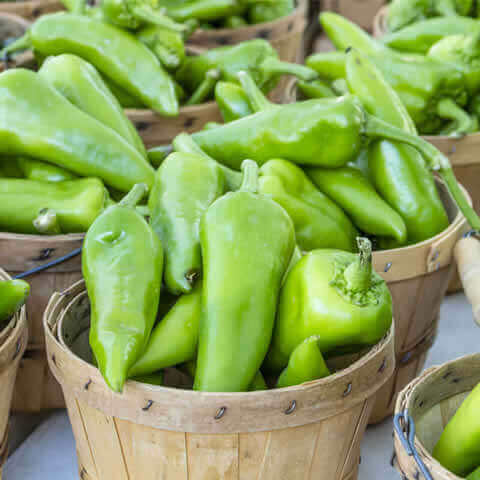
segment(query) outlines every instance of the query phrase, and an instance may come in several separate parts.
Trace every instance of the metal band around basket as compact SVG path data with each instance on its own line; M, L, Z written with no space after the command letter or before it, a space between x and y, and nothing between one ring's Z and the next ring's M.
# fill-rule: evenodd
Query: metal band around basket
M408 412L408 410L404 410L403 412L399 413L394 416L394 428L402 445L408 456L413 456L420 471L426 480L433 480L433 479L428 469L420 457L415 445L415 424Z

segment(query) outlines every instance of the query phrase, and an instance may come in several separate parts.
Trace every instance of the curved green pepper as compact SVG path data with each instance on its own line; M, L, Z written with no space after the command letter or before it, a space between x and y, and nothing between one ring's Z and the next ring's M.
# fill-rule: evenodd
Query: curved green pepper
M433 456L442 466L456 475L464 477L473 472L480 464L480 417L478 414L480 406L480 385L477 385L464 401L453 417L447 425L433 451Z
M295 9L295 0L277 0L271 3L253 5L248 12L248 19L250 24L255 24L273 21L291 14Z
M466 477L466 480L480 480L480 466L475 470L472 473Z
M300 93L303 95L304 99L325 98L333 98L337 96L331 87L325 83L321 80L315 80L310 82L300 81L297 82L297 87Z
M23 306L30 291L30 287L28 283L22 280L8 280L6 281L0 281L0 327L8 320Z
M0 179L0 230L5 231L30 234L41 233L33 224L43 209L51 209L49 223L57 226L48 225L43 228L56 233L77 233L86 232L90 226L105 208L107 197L105 188L102 182L96 178L85 178L75 180L53 183L39 181L19 179ZM56 217L50 217L54 211Z
M241 86L234 83L221 81L216 84L215 91L215 98L224 122L227 123L247 116L253 113L247 96Z
M141 375L131 378L131 380L141 383L152 385L161 386L165 385L164 384L164 377L163 372L156 372L149 374L145 375Z
M146 156L145 146L134 126L126 116L119 102L109 90L99 73L92 65L76 55L63 54L61 55L48 57L39 69L38 74L50 83L60 93L79 109L111 128L127 141L143 155Z
M278 379L276 387L281 388L298 385L307 382L312 381L326 377L331 374L326 364L319 347L320 340L320 336L315 335L307 338L295 348L290 356L287 367L283 370Z
M165 250L165 272L164 279L167 287L173 294L186 293L191 291L201 272L201 258L199 228L201 219L207 209L225 190L225 184L223 172L217 164L204 156L186 153L172 153L163 162L157 171L154 185L149 198L149 206L151 213L151 225L159 237Z
M146 193L146 186L138 183L120 203L110 207L98 217L86 234L82 256L82 271L85 279L91 306L90 344L100 370L106 382L114 391L121 392L129 370L135 363L146 348L155 320L159 303L163 264L163 255L162 246L158 237L142 216L137 213L134 207Z
M153 329L149 342L144 352L129 371L129 377L136 377L142 375L150 374L162 369L193 360L196 356L201 312L201 301L202 289L199 281L191 293L180 297L175 304Z
M307 253L291 271L282 289L278 310L277 320L266 365L270 371L279 371L287 365L291 354L300 343L314 335L318 335L318 343L321 353L326 354L343 347L356 347L361 348L376 344L386 333L392 324L392 301L388 287L378 274L371 270L371 243L365 239L359 239L360 255L334 250L317 250Z
M93 65L102 74L150 108L163 115L172 116L178 115L178 103L173 82L169 76L163 69L154 54L131 34L112 25L83 16L60 12L43 16L33 23L25 35L2 51L0 55L22 48L32 48L44 56L57 55L69 53L79 56Z
M194 386L195 390L218 392L237 392L246 391L260 368L268 349L274 324L278 298L283 276L289 264L295 245L295 233L292 221L283 208L269 198L256 194L258 169L254 162L248 160L242 165L244 172L244 181L239 191L227 194L212 205L201 220L201 239L204 277L197 368ZM227 293L226 286L235 290Z
M74 106L43 78L34 72L22 69L12 69L0 74L0 135L2 139L0 143L0 152L10 155L26 156L51 163L82 176L100 177L106 185L125 191L138 181L153 185L154 170L140 153L114 131Z
M380 241L384 239L393 239L397 245L405 245L407 238L407 229L405 223L399 214L388 205L380 196L372 185L360 170L351 166L347 166L336 169L311 168L307 170L307 174L313 182L321 191L340 206L349 216L357 227L364 233L378 237ZM337 243L336 248L347 250Z
M24 157L19 157L14 160L22 172L22 177L27 179L48 182L60 182L77 178L75 175L68 171L55 165L40 161Z
M294 223L297 243L301 250L307 251L319 248L338 248L349 251L355 251L355 239L358 233L350 220L339 206L317 189L308 178L301 168L287 161L279 159L272 159L263 165L260 170L259 187L259 193L270 197L283 207L290 216Z
M222 23L222 28L230 29L234 29L243 27L248 26L248 22L242 17L237 15L233 15L224 19Z

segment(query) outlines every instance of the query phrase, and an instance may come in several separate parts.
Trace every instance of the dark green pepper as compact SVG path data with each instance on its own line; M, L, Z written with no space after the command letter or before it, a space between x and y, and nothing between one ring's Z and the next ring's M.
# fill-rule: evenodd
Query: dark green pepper
M76 107L111 128L127 141L143 155L146 156L145 146L134 126L126 116L120 104L108 88L100 75L92 65L78 56L69 54L48 57L39 69L38 74L47 81Z
M285 160L277 159L271 159L260 168L259 193L270 197L283 207L290 216L294 223L297 243L301 250L307 251L319 248L337 248L349 251L355 251L355 239L358 233L350 220L341 208L316 188L308 178L301 168Z
M145 351L129 371L129 377L149 374L162 369L195 359L197 349L201 311L201 285L199 281L191 294L181 296L165 316L159 322L153 330L148 344Z
M165 282L168 289L174 294L187 293L191 291L196 280L201 274L201 257L199 232L200 220L208 208L225 190L225 184L223 172L217 164L204 156L186 153L172 153L161 165L157 171L154 185L149 198L149 206L151 213L151 225L159 237L165 250Z
M275 2L262 4L253 5L248 12L248 17L249 23L254 24L270 22L291 14L295 9L295 0L276 0Z
M106 185L125 191L137 182L144 182L151 187L154 179L154 170L140 152L110 128L75 107L41 76L31 71L22 69L12 69L0 74L0 131L2 138L0 150L3 154L25 156L52 163L82 176L100 177Z
M320 342L320 336L314 335L306 339L297 346L293 351L290 356L287 367L283 370L278 379L276 387L283 388L297 385L329 376L330 372L326 364L319 346Z
M224 122L227 123L247 116L253 113L248 98L243 89L239 85L229 82L218 82L215 88L215 98Z
M86 234L82 256L82 270L91 304L90 344L99 368L107 384L116 392L121 392L129 370L134 365L146 348L155 320L159 303L163 263L163 255L162 246L158 237L142 216L137 213L134 207L147 192L146 185L138 184L131 191L120 203L110 207L98 217Z
M306 339L314 335L318 335L318 345L323 354L328 354L342 347L355 347L359 349L376 344L386 334L392 323L392 302L389 290L385 282L372 270L371 243L365 239L359 239L359 255L335 250L317 250L307 253L291 271L282 289L271 347L266 364L269 370L277 372L287 366L290 356L297 346Z
M227 194L212 205L202 219L201 238L204 278L198 356L194 390L220 392L242 392L248 389L263 361L270 342L281 283L295 247L295 233L292 221L284 209L272 200L256 193L258 168L254 162L246 160L242 167L244 174L244 181L239 191Z
M75 180L53 183L39 181L19 179L0 179L0 230L5 231L30 234L41 233L33 224L43 209L51 209L48 227L44 225L45 233L77 233L86 232L90 226L106 207L107 195L103 184L98 178L85 178ZM56 214L52 218L52 213Z
M30 291L30 287L28 283L22 280L9 280L5 281L0 281L0 329L7 320L8 320L23 306Z
M92 64L102 74L153 110L163 115L172 116L178 115L178 101L176 97L174 85L168 74L164 71L154 54L131 34L112 25L94 20L88 17L60 12L43 16L33 23L25 35L2 51L0 55L22 48L32 48L43 56L58 55L65 53L75 54Z

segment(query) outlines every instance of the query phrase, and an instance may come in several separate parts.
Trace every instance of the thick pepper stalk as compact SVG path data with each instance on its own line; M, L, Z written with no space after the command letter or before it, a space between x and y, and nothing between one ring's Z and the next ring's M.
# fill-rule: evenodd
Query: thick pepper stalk
M30 291L30 287L28 283L22 280L8 280L6 281L0 281L0 327L8 320L23 306Z

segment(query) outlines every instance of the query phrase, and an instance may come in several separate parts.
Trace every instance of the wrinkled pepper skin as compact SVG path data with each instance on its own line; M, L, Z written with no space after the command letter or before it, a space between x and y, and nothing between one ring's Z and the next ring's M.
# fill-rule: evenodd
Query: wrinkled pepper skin
M21 179L0 179L0 230L19 233L32 234L43 233L38 231L33 224L42 209L52 209L55 213L60 233L85 233L97 217L101 214L105 207L107 199L106 191L102 182L96 178L83 178L75 180L53 183Z
M416 243L431 238L448 227L448 218L436 188L433 176L429 171L422 156L412 148L397 142L381 141L372 143L368 148L368 165L370 178L375 188L389 205L400 214L406 224L408 243ZM352 50L347 61L347 81L351 90L358 95L369 112L414 135L416 131L398 97L375 66L364 56ZM374 97L381 99L381 103L374 101Z
M404 245L407 240L407 229L402 217L383 200L369 181L359 169L349 166L336 169L311 168L307 170L308 176L319 189L346 212L356 226L364 233L382 238L393 239L397 245ZM345 249L338 243L335 248L352 251L352 249Z
M60 182L77 178L77 176L66 170L55 165L40 161L24 157L20 157L11 160L15 161L22 173L22 177L27 179L48 182Z
M279 159L272 159L263 165L260 170L259 187L259 193L271 198L285 209L293 221L295 228L297 243L301 250L306 251L321 248L337 248L348 251L355 251L355 240L358 233L350 220L341 208L315 187L301 168L287 161Z
M5 154L31 157L54 164L82 176L100 177L107 185L125 192L137 182L144 182L151 187L154 179L154 170L140 153L114 131L74 106L43 78L34 72L22 69L12 69L0 74L0 151Z
M392 301L387 285L371 268L371 250L364 249L360 244L361 256L337 250L317 250L307 253L291 271L282 289L271 347L265 365L270 371L278 372L287 366L290 356L297 346L306 339L314 335L319 335L318 344L321 352L326 355L340 348L347 347L356 347L360 348L376 344L386 333L392 324Z
M28 283L22 280L8 280L6 281L0 281L0 328L8 320L23 306L30 291L30 287Z
M47 81L60 93L78 108L112 129L146 157L146 151L143 143L134 126L126 116L119 102L110 91L96 69L86 61L76 55L64 54L54 57L48 57L39 70L38 74Z
M217 164L200 155L184 153L171 153L161 165L157 171L154 185L149 198L149 206L151 214L151 225L161 240L165 253L165 270L164 279L167 287L171 293L177 294L190 292L201 273L200 226L200 220L210 205L225 192L225 182L223 172Z
M91 304L90 344L98 366L107 384L116 392L121 392L129 370L139 358L146 348L156 317L159 303L163 264L163 254L161 242L156 234L142 216L137 213L134 207L146 192L146 186L139 184L118 204L110 207L98 218L87 232L84 243L82 257L82 270Z
M228 123L250 115L254 113L250 105L248 97L240 86L234 83L221 81L216 84L215 91L215 99L223 119L225 123Z
M480 464L480 417L478 413L480 408L480 385L477 385L464 401L453 417L447 425L433 451L433 457L440 462L442 466L456 475L464 477L473 472Z
M295 348L290 356L287 367L282 372L278 379L276 388L284 388L297 385L326 377L331 375L319 347L320 336L313 336L306 339Z
M101 73L151 109L165 116L178 116L179 107L174 85L168 74L164 71L154 54L131 34L112 25L83 16L60 12L40 17L30 28L25 37L17 41L25 48L32 47L44 57L66 53L77 55L90 63ZM15 41L9 48L15 48Z
M145 351L130 370L129 377L136 377L140 375L147 375L162 369L180 364L195 359L197 349L201 311L201 299L202 291L200 282L198 282L191 294L182 295L168 312L159 322L153 330Z
M251 7L248 12L248 17L249 23L254 24L269 22L273 21L291 14L295 9L295 0L277 0L271 3L266 2L265 4L260 3Z
M398 31L386 35L381 39L384 45L399 51L411 53L426 54L432 46L434 44L443 38L452 35L463 34L467 35L476 33L480 30L480 26L478 20L470 18L457 16L458 17L448 17L432 18L406 27Z
M242 392L248 389L263 361L268 349L272 333L281 283L295 247L295 233L293 223L284 209L272 200L256 193L257 167L254 162L247 160L243 165L244 181L239 191L228 193L216 201L207 211L202 219L201 238L204 277L197 366L194 390L216 392Z

